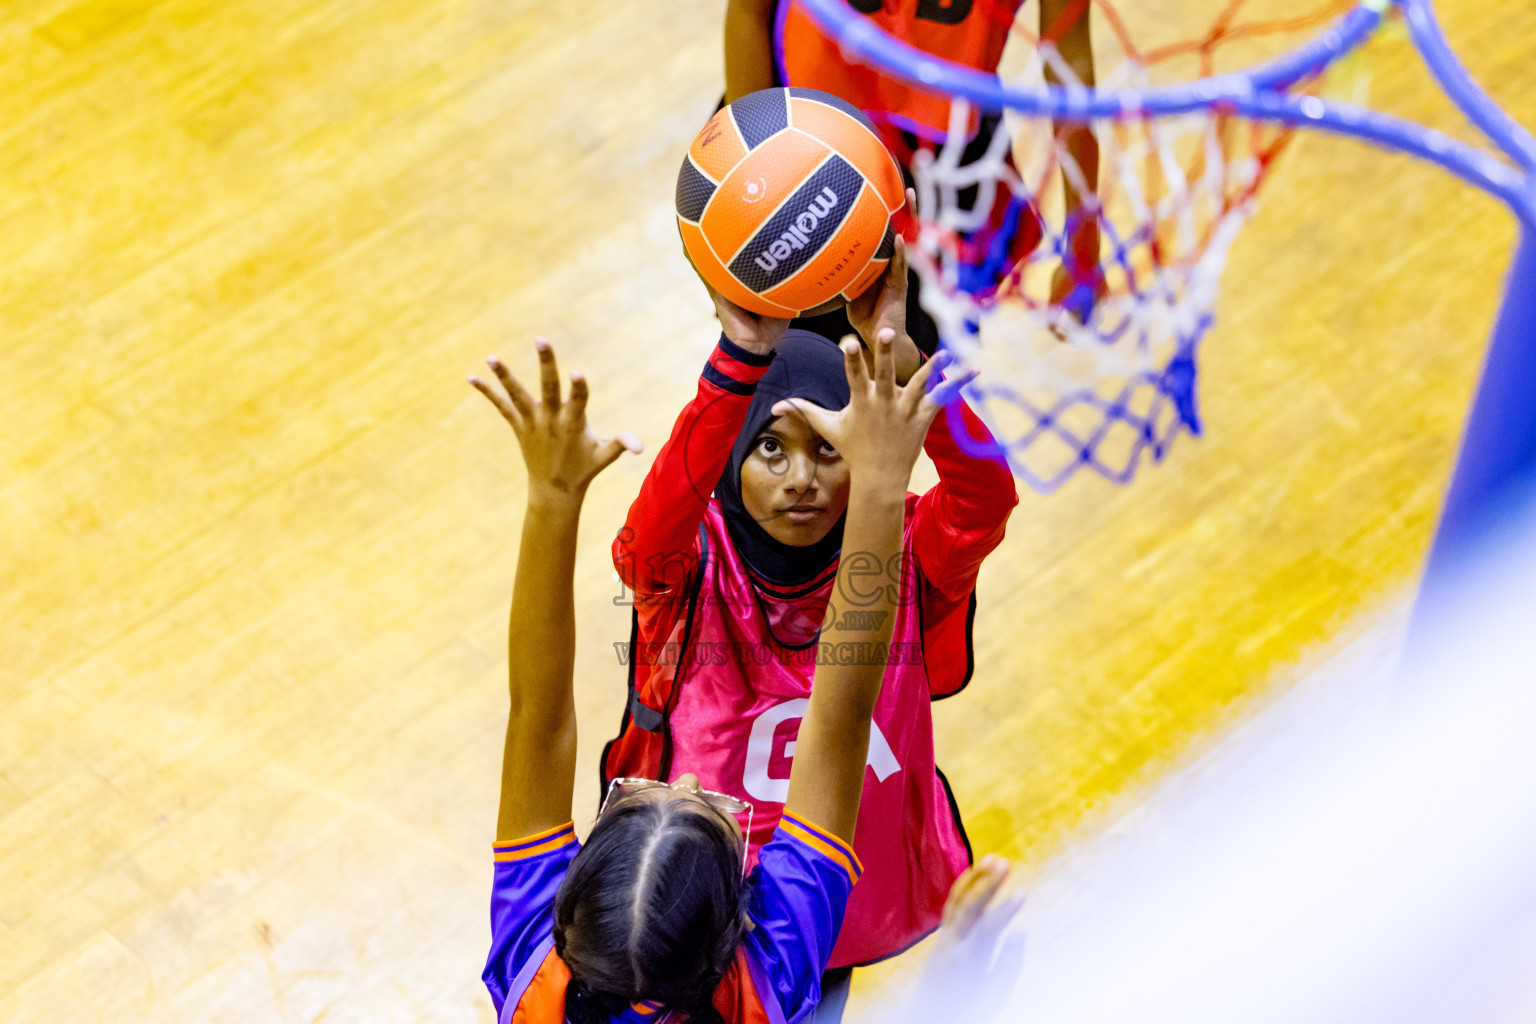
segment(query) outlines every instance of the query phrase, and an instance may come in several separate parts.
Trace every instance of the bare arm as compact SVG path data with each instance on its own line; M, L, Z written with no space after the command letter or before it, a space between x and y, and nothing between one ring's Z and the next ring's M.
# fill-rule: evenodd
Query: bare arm
M927 394L927 379L948 360L944 352L915 372L906 388L895 384L894 331L885 328L876 339L872 376L853 341L843 345L851 396L848 407L836 414L792 400L775 407L775 414L795 408L807 416L815 430L835 445L850 467L850 496L837 584L842 595L857 595L878 625L845 636L875 656L847 665L823 662L817 666L809 705L799 732L785 808L850 843L854 837L867 757L871 717L880 692L900 588L888 584L862 594L857 571L862 560L850 553L871 556L883 565L895 565L900 556L906 487L926 433L940 405L964 385L966 378L946 382Z
M775 82L775 61L772 38L772 23L775 7L774 0L729 0L724 24L725 100L729 103L751 92L774 87Z
M528 473L527 503L510 611L508 655L510 699L496 837L500 841L516 839L562 825L571 818L576 749L576 726L573 687L575 639L573 583L578 521L585 492L592 479L624 451L640 452L640 443L632 433L605 440L595 438L585 423L588 388L583 377L572 373L569 399L563 402L554 354L542 338L538 343L542 397L536 402L497 358L488 360L505 393L472 376L469 382L496 406L516 434Z
M971 457L956 443L947 424L930 429L924 446L939 472L940 483L923 495L914 513L911 550L926 579L948 598L960 598L973 589L981 560L1000 543L1008 515L1018 501L1013 479L1005 461ZM873 372L872 343L882 330L894 331L895 381L904 386L921 363L921 355L906 332L908 273L904 238L897 234L894 253L883 275L847 306L848 320L865 342L865 364ZM983 423L962 404L959 411L970 436L990 438ZM906 190L907 205L916 208L915 190Z
M1083 188L1079 188L1067 174L1063 175L1064 200L1069 224L1075 225L1070 242L1070 255L1057 270L1053 279L1051 300L1054 304L1063 301L1077 283L1092 284L1098 291L1098 282L1090 278L1098 262L1100 235L1096 217L1084 209L1086 202L1096 196L1099 170L1099 146L1089 126L1082 123L1060 122L1055 125L1055 135L1081 173ZM1040 38L1052 38L1062 59L1079 83L1088 86L1096 85L1091 36L1090 8L1084 0L1040 0ZM1061 85L1061 76L1047 63L1045 74L1049 83Z

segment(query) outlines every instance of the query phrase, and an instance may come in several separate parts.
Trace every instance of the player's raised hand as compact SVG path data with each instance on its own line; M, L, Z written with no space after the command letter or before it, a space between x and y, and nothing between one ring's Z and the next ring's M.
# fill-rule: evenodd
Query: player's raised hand
M992 939L1022 903L1022 896L1016 896L999 902L996 898L1011 874L1012 868L1007 859L994 855L988 855L961 874L952 885L943 910L941 921L946 941L953 943L964 942L973 937ZM977 931L978 925L985 921L990 925Z
M771 352L783 337L791 321L751 312L732 302L706 283L706 288L715 307L717 317L727 338L743 349L761 355Z
M942 923L920 977L910 994L908 1003L894 1016L900 1024L925 1022L934 1019L962 1019L980 1024L996 1019L1004 1008L1021 968L1024 950L1024 935L1012 926L1025 901L1022 893L1004 891L1012 870L1008 860L989 854L961 875L952 886L943 913Z
M894 331L886 327L875 339L872 371L865 363L859 345L849 339L842 344L851 399L844 409L834 412L802 400L786 399L772 408L774 415L797 413L806 417L812 428L838 450L848 465L854 481L896 482L905 487L929 427L938 410L958 393L976 374L972 371L930 387L951 357L943 351L921 366L904 387L895 380Z
M846 307L847 318L863 342L866 366L873 373L873 344L881 330L889 329L894 332L893 350L896 360L896 382L905 385L922 362L919 351L907 332L909 277L905 239L898 233L894 240L895 250L885 270L880 277ZM916 201L915 190L908 188L906 192L907 207L915 211Z
M468 382L491 402L511 426L518 439L529 477L529 502L580 500L592 479L627 450L638 455L644 448L636 435L627 431L607 439L595 436L586 422L587 382L579 373L572 373L569 396L562 401L559 373L554 353L548 342L541 338L535 340L540 366L540 398L534 399L497 356L486 359L501 389L471 375Z

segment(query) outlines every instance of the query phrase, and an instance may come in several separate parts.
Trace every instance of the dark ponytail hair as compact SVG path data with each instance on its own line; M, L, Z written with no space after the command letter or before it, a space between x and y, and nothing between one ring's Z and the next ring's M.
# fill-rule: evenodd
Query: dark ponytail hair
M648 999L684 1015L691 1024L724 1024L712 1002L715 989L733 960L745 929L746 886L741 873L741 848L720 825L720 813L691 801L630 798L617 801L603 814L562 880L554 905L555 950L573 974L566 993L566 1017L574 1024L603 1024L635 1002Z

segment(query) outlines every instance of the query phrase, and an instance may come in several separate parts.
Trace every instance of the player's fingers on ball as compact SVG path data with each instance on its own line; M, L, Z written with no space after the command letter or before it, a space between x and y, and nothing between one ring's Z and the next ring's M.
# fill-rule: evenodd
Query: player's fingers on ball
M894 251L888 267L887 275L890 286L896 289L903 297L908 289L908 266L905 239L898 233L894 240Z
M851 323L852 322L866 318L873 308L879 289L877 282L867 287L857 296L848 302L846 308Z
M705 282L707 292L716 311L717 318L724 322L730 312L729 306L718 291Z
M906 207L909 212L915 215L917 207L917 195L914 187L906 187L904 194Z
M749 333L756 329L756 324L745 311L711 287L710 294L716 310L717 318L728 337L739 338L745 333Z

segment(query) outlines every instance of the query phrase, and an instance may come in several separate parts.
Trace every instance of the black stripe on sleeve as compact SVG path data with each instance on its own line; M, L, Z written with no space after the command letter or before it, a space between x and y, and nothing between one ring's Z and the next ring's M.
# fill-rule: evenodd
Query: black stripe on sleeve
M752 396L756 390L756 382L748 383L736 380L730 377L717 369L711 364L706 364L701 376L707 381L727 392L741 396Z
M772 361L775 354L771 351L765 354L759 354L748 351L738 346L722 333L718 345L722 352L734 360L749 366L758 367L768 366Z

